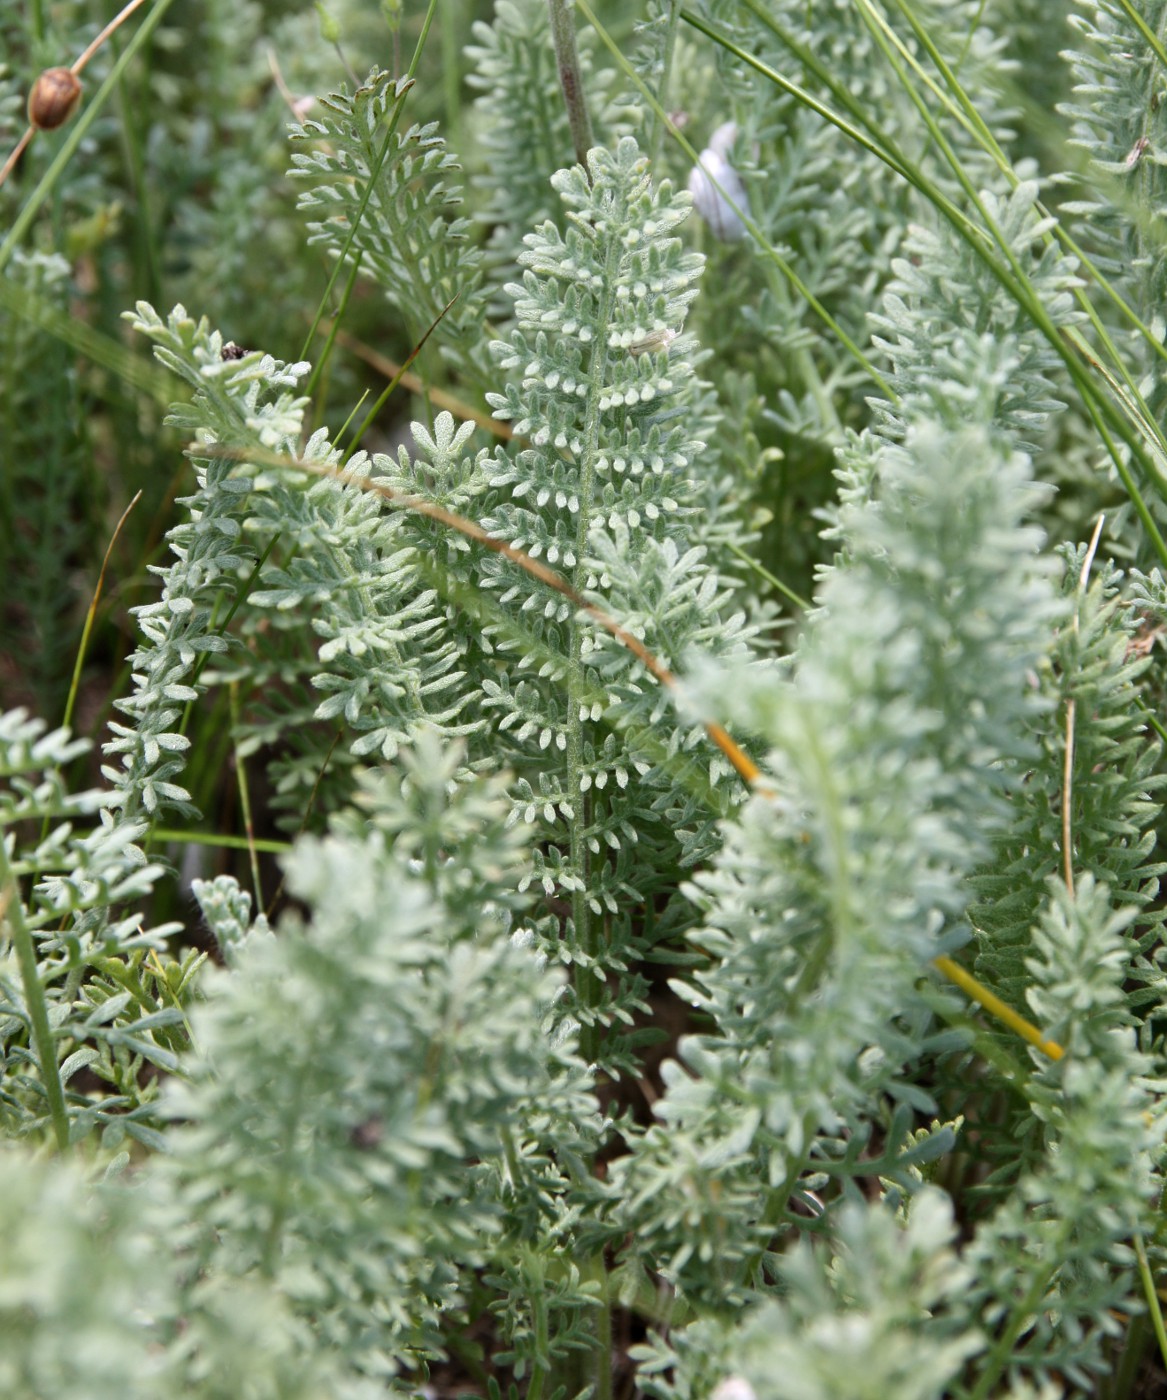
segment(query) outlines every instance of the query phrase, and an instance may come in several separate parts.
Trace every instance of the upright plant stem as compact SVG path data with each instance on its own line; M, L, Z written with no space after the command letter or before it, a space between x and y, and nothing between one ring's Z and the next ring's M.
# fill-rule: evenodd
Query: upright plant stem
M1009 1365L1017 1341L1031 1321L1057 1272L1055 1265L1035 1277L1021 1302L1013 1308L1004 1327L999 1329L997 1339L989 1352L977 1384L970 1393L970 1400L988 1400ZM1064 1243L1060 1241L1050 1257L1061 1259Z
M582 653L583 635L591 627L578 616L573 616L569 637L567 741L567 787L573 806L570 828L571 866L580 887L572 891L572 915L576 941L591 961L599 955L597 922L589 905L590 863L584 834L587 824L587 795L580 790L583 770L583 727L581 708L587 687ZM607 363L607 327L613 311L614 261L619 252L609 249L605 280L607 289L599 320L600 332L594 336L583 450L580 455L579 502L572 587L578 594L585 587L588 572L585 566L591 522L600 418L599 400ZM572 969L581 1006L594 1011L600 988L591 965L580 969L577 963ZM590 1064L598 1058L601 1036L598 1024L581 1020L580 1051Z
M668 109L672 66L680 15L680 0L670 0L661 75L657 93L658 109L654 109L649 151L652 165L655 171L658 164L665 130L664 111Z
M444 100L447 138L450 147L455 150L461 150L461 82L460 59L462 39L462 0L442 0L441 33Z
M593 1393L595 1400L612 1400L612 1331L608 1273L602 1250L598 1250L593 1257L593 1264L599 1285L599 1295L596 1313L596 1346L594 1388Z
M587 169L587 154L593 144L593 134L584 93L574 26L569 0L548 0L551 30L566 107L577 161Z
M1141 1234L1135 1234L1134 1242L1139 1272L1148 1306L1148 1312L1159 1347L1161 1357L1167 1364L1167 1332L1152 1269L1148 1259L1144 1242Z
M55 1042L39 971L33 938L25 920L18 882L9 862L5 843L0 839L0 898L6 902L3 912L7 917L17 958L31 1030L31 1036L47 1100L58 1149L63 1152L69 1148L69 1123L57 1061Z
M250 791L245 760L238 749L238 735L240 730L239 689L238 682L231 681L228 688L234 764L245 827L256 908L265 908L255 840L254 823L250 798Z

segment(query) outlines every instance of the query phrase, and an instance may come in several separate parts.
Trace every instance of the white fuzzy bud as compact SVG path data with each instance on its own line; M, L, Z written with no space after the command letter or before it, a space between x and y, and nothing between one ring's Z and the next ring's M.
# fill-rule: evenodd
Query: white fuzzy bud
M717 128L689 176L688 187L693 197L695 207L717 238L723 241L738 241L746 235L746 227L741 218L729 201L748 214L748 196L740 176L726 158L737 135L736 123L728 122Z

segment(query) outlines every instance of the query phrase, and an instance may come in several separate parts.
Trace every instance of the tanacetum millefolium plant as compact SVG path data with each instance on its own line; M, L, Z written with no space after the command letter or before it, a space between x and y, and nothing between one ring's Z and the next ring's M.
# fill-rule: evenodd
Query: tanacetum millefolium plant
M152 0L96 44L71 121L38 132L0 180L0 491L8 572L0 662L0 1383L12 1397L572 1397L731 1400L1144 1396L1163 1390L1164 977L1161 825L1167 482L1157 143L1167 76L1162 4L1084 0L1049 18L1031 5L804 3L335 0L293 17L273 3L180 7ZM91 7L0 4L0 141L15 145L31 80L99 38Z

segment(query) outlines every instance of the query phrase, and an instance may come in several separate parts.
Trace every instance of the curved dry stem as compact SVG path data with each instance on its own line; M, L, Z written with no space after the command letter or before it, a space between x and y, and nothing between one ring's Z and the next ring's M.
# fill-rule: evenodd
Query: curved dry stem
M680 685L676 676L636 637L607 612L578 592L569 582L552 569L507 542L493 537L475 522L423 498L400 493L383 484L326 463L298 460L257 449L240 449L221 444L196 443L190 449L193 455L267 464L325 477L377 494L390 505L423 515L504 557L565 598L621 644L665 687L676 692ZM1051 1059L1061 1059L1065 1052L1061 1045L1045 1037L1039 1029L989 991L975 977L946 956L940 956L932 965L986 1010ZM762 796L775 796L773 789L758 781L762 772L720 724L707 720L702 722L709 737L734 767L739 776Z

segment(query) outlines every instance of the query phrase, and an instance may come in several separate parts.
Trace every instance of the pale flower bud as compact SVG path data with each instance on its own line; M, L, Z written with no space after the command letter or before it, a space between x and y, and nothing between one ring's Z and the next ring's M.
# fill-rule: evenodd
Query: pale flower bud
M710 138L708 146L701 154L698 165L690 173L688 187L694 199L694 205L715 236L722 241L738 241L746 235L746 228L740 216L727 200L726 195L744 212L748 212L748 196L740 176L728 161L727 155L737 135L737 127L733 121L719 127Z
M711 1400L756 1400L755 1393L749 1382L740 1376L731 1376L720 1383L713 1392Z

